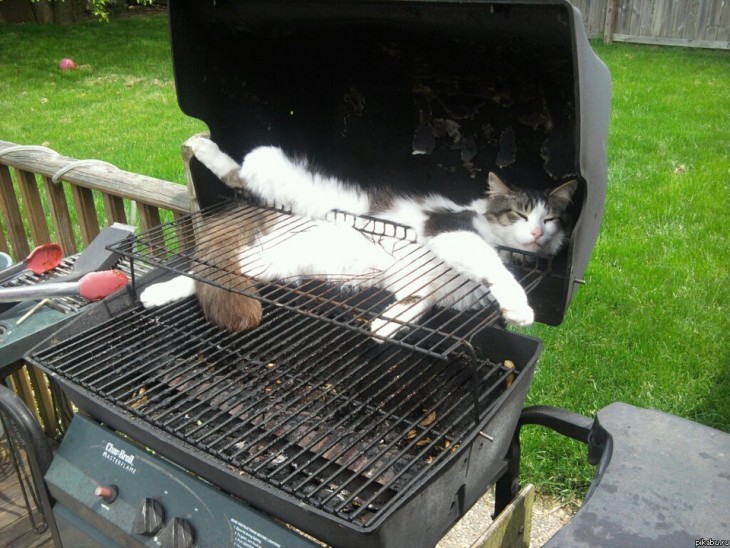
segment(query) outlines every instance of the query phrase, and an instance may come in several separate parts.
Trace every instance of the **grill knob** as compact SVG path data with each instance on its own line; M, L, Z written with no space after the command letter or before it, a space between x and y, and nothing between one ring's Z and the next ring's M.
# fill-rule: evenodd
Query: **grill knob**
M115 501L118 495L118 491L117 487L113 485L107 486L99 486L95 489L94 494L105 502L110 504Z
M135 534L151 536L157 533L162 527L164 523L164 510L162 506L157 500L150 498L145 498L139 505L136 512L133 523L133 531Z
M194 544L194 535L192 526L187 520L176 517L170 521L161 534L159 538L162 548L191 548Z

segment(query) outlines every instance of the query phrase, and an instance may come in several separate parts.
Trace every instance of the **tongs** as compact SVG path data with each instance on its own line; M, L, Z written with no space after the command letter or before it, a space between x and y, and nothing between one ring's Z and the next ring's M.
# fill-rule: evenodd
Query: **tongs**
M57 267L63 258L63 252L60 246L55 243L48 243L37 247L22 261L5 269L0 272L0 285L28 270L37 275L43 274Z
M104 228L76 260L71 273L54 281L0 289L0 303L16 302L63 296L80 296L90 301L99 300L126 286L128 282L127 276L121 270L108 270L119 260L119 255L106 248L122 240L134 231L134 227L115 223L114 225Z
M128 278L125 273L119 270L106 270L104 271L87 273L77 281L65 282L48 282L34 285L5 288L0 289L0 302L15 302L40 299L50 297L73 296L80 296L89 301L99 300L126 286L128 282Z

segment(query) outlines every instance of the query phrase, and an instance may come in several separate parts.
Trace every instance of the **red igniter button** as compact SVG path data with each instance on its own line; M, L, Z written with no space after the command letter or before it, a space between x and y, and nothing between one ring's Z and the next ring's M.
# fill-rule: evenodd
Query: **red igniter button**
M94 494L98 497L102 498L105 502L110 503L116 499L118 492L116 486L110 485L112 486L98 486L95 490Z

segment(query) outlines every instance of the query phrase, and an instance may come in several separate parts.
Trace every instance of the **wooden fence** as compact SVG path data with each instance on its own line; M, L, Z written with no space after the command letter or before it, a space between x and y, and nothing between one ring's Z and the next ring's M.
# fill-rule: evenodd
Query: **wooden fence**
M730 0L570 0L572 4L581 11L589 38L602 37L608 44L614 41L666 45L723 49L730 49Z
M61 245L66 255L73 254L87 246L100 231L100 226L116 222L129 223L134 220L127 217L127 211L135 210L137 224L144 230L160 224L162 210L174 218L190 212L192 202L186 186L121 170L109 164L94 160L77 160L63 156L45 147L31 146L18 146L0 139L0 250L18 259L25 258L34 246L53 241ZM10 384L34 413L49 436L58 437L63 431L62 417L68 409L59 409L58 397L58 391L52 391L50 381L41 373L18 362L4 370L0 383L9 374Z

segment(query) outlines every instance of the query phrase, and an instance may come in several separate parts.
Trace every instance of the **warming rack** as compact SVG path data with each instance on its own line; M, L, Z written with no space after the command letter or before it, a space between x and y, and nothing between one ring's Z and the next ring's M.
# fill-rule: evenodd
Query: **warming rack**
M447 359L456 351L470 353L475 363L477 358L470 342L474 335L488 326L503 325L499 308L486 287L472 282L447 267L425 248L418 244L413 229L381 220L334 211L327 220L347 224L372 239L398 240L403 258L394 269L388 271L378 289L352 290L358 283L349 278L344 284L326 283L314 276L299 284L288 283L284 280L268 281L242 276L231 276L227 270L210 257L201 258L195 254L196 233L204 223L214 222L223 213L226 219L216 230L232 234L217 238L217 245L227 246L238 245L240 238L233 234L247 223L254 223L272 233L283 234L277 239L283 243L287 237L310 226L312 221L283 210L262 205L253 205L240 199L229 199L133 236L108 248L130 259L133 285L136 285L135 262L190 276L202 282L256 298L267 304L313 318L438 358ZM401 283L404 276L417 271L433 281L429 287L439 287L438 305L416 323L398 318L391 320L404 326L393 340L371 329L372 322L394 301L391 290ZM509 259L508 267L529 294L552 270L552 258L510 249L501 249L500 253ZM454 312L448 301L466 302L477 298L481 304L479 308ZM243 257L243 263L256 262L254 257ZM263 322L270 321L265 314Z

